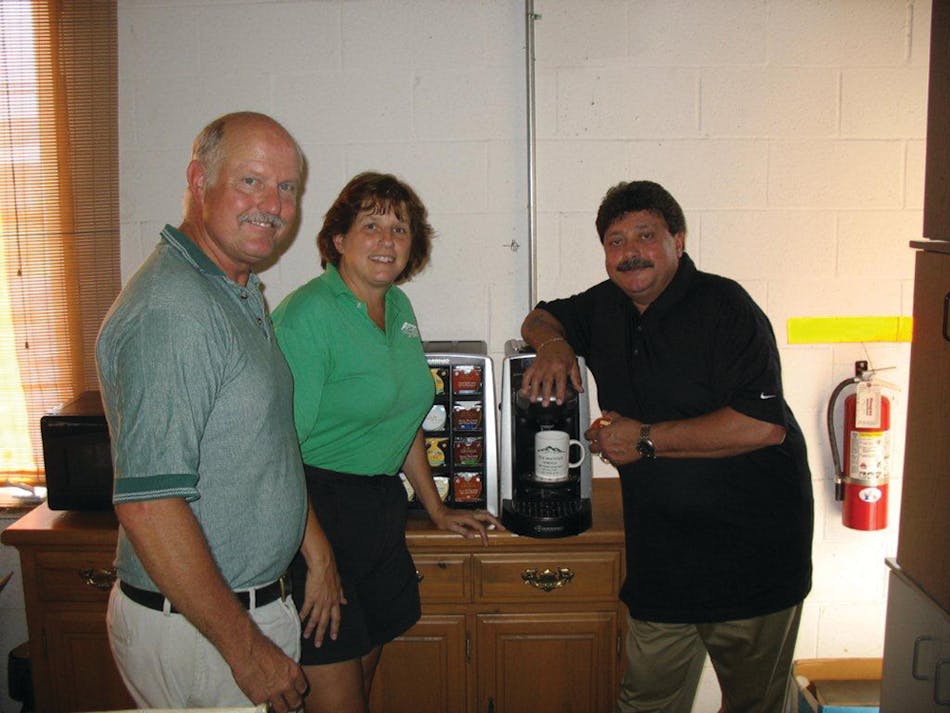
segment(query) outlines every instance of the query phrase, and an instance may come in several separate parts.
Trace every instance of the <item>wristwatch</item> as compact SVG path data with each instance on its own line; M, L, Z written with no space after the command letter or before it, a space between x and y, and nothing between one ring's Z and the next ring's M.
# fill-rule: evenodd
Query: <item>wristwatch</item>
M655 446L650 437L651 425L642 423L638 440L636 446L637 451L643 459L655 459L656 455Z

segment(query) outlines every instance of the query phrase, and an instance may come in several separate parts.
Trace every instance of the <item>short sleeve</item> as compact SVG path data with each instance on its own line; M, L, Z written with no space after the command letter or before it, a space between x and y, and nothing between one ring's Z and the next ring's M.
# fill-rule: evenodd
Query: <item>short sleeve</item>
M786 414L782 389L780 361L772 327L767 317L746 292L734 282L731 290L725 290L719 312L720 324L716 332L714 355L714 382L723 402L737 411L753 418L786 426Z
M104 390L110 412L115 416L109 420L115 461L114 503L176 496L195 501L198 497L197 487L202 432L214 403L214 395L224 373L222 336L211 325L213 321L180 314L168 309L145 310L137 319L124 322L117 329L108 352L100 354L100 361L108 360L110 388Z
M305 443L316 429L326 381L330 366L330 354L327 348L328 340L322 327L320 316L320 306L316 300L309 300L302 294L292 294L274 311L274 327L276 338L293 375L294 387L294 419L299 443Z
M536 308L545 310L559 321L564 329L565 337L577 355L588 359L591 346L591 331L595 321L596 307L596 287L582 293L576 294L571 297L539 302Z

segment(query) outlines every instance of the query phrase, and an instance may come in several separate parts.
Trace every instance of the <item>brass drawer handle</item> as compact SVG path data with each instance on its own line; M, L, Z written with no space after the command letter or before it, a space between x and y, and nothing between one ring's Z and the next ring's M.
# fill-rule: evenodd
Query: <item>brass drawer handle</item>
M420 583L424 580L425 575L417 569L415 571L417 582Z
M561 567L554 570L547 568L539 572L537 569L527 569L522 572L522 579L525 583L530 585L545 592L549 592L557 588L563 587L570 583L576 574L570 569L565 567Z
M80 577L85 584L93 586L102 591L109 590L117 579L116 568L104 569L83 568L79 572Z

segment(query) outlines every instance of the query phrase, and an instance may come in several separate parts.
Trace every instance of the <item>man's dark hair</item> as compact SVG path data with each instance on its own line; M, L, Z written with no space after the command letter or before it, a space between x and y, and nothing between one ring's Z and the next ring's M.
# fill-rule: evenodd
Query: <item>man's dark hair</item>
M681 207L672 195L658 183L647 181L620 182L608 190L600 205L596 219L596 227L601 243L603 243L607 229L617 220L628 212L648 211L658 215L664 219L671 234L686 233L685 217Z

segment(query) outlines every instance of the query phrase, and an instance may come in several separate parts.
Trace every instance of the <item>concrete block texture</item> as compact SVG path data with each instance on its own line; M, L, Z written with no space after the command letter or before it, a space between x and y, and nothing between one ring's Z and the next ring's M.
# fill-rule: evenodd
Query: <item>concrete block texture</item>
M740 208L749 209L765 207L767 202L768 144L764 141L740 139L730 140L685 140L637 141L628 143L628 161L634 176L650 178L664 185L677 199L685 210Z
M411 100L414 77L411 70L387 65L382 65L374 70L364 69L320 71L309 70L293 76L292 91L281 92L280 107L287 116L306 116L319 131L322 142L343 143L374 141L409 141L412 136L412 111Z
M788 207L874 209L900 208L903 201L902 181L904 157L903 143L899 141L837 141L800 141L774 142L769 145L769 172L768 185L769 205L777 208Z
M833 137L837 135L838 72L834 69L802 67L719 67L703 70L701 97L701 131L704 136L717 137Z
M462 69L484 62L490 33L495 29L488 21L496 17L488 11L500 3L444 2L437 0L415 0L411 2L392 2L385 0L377 0L369 2L334 2L325 4L341 11L342 61L345 68L375 71L381 67ZM513 56L517 57L516 49L511 47Z
M690 0L634 0L628 4L627 18L629 55L631 63L648 67L759 64L767 60L767 41L770 22L770 4L759 0L733 0L726 2L694 2Z
M831 278L834 274L836 245L834 213L825 211L714 211L703 214L703 243L702 247L703 269L737 279L781 279L788 276L802 276L810 279Z
M221 3L203 3L196 10L199 38L199 65L192 70L202 76L262 71L287 76L301 68L341 69L341 9L337 3L302 2L252 2L237 6ZM236 39L253 36L253 46ZM256 100L252 94L245 101L252 103Z
M909 51L909 38L916 8L925 3L908 3L889 0L836 0L830 3L819 0L769 0L768 5L768 25L766 38L769 62L780 64L812 66L867 66L878 67L899 65L905 61Z
M922 213L918 211L854 211L839 213L837 226L838 242L836 274L844 277L891 278L913 279L914 269L914 252L908 248L909 241L921 238Z
M524 134L522 129L526 108L524 81L515 71L503 73L494 68L476 68L464 70L421 70L415 74L412 93L413 135L420 140L435 139L474 139L493 140L522 138Z
M846 137L886 139L891 138L922 138L926 137L927 117L925 98L927 94L927 78L915 67L893 68L850 68L842 71L841 86L841 135Z
M651 138L696 136L698 132L698 75L695 70L672 68L655 69L649 72L632 72L627 68L559 69L557 85L557 135L567 137L596 138Z

